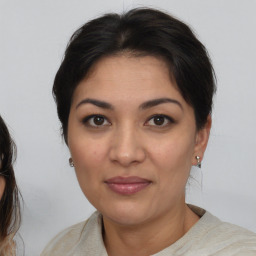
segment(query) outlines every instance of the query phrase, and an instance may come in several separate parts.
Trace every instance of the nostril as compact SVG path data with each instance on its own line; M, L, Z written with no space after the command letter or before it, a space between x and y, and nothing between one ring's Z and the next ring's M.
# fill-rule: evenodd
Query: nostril
M111 141L109 154L110 160L115 162L118 163L123 166L127 166L144 161L146 155L143 146L143 142L139 136L138 132L134 126L128 125L127 123L121 127L119 126L118 130L115 131L115 135L112 139Z
M111 152L110 153L110 160L118 163L123 166L128 166L132 164L140 163L144 161L146 156L145 151L141 148L136 147L138 148L134 148L131 150L124 149L118 148L112 148Z

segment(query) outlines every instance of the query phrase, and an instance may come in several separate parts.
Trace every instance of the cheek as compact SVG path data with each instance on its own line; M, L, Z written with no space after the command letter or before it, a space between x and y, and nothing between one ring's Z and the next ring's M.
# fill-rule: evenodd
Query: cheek
M153 161L157 164L162 165L168 168L176 167L177 168L186 168L191 167L191 158L193 154L194 150L194 142L193 138L175 137L177 138L168 139L168 138L163 141L160 144L159 141L152 146L151 145L150 155Z
M158 171L157 178L160 190L162 195L166 200L170 200L170 195L177 197L183 194L190 172L191 166L191 158L193 154L194 142L193 136L188 135L186 138L183 136L178 136L170 138L165 140L160 143L155 143L154 147L151 147L151 151L150 155L152 161L157 168Z
M105 151L106 151L102 143L96 142L92 140L88 139L82 139L78 140L71 140L69 146L70 151L74 162L75 166L80 167L84 166L97 165L100 160L101 162L105 155Z
M191 150L187 150L184 146L175 144L170 144L170 143L164 147L160 147L156 155L158 159L154 159L155 166L157 166L158 173L157 178L157 182L160 194L162 199L166 202L178 200L182 196L184 196L186 184L189 177L191 166Z
M72 141L72 138L70 139L69 148L74 162L76 175L81 188L86 195L88 194L88 190L92 187L98 186L98 181L102 179L102 174L101 169L105 162L107 149L102 141L100 143L92 139L84 137L86 138L80 138L79 140L75 138Z
M5 179L4 178L0 176L0 200L2 197L4 192L5 186Z

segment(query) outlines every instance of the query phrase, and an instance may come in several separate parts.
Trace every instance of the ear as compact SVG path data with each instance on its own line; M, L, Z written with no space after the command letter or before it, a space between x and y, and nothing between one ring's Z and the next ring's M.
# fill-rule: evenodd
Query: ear
M194 153L192 157L192 165L197 165L196 155L200 157L200 161L202 161L204 154L205 151L207 146L210 133L212 122L211 116L209 115L208 115L206 124L205 125L203 128L197 131L195 145L194 149Z

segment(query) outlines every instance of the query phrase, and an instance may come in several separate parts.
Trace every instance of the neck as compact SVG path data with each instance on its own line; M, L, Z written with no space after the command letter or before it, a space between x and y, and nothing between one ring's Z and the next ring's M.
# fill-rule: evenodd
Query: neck
M130 225L128 226L116 223L108 219L103 216L104 228L104 242L109 256L128 256L132 255L137 256L146 256L154 254L169 246L174 243L184 235L199 219L199 217L189 209L187 205L183 203L182 207L178 207L170 212L164 214L154 219L139 225Z

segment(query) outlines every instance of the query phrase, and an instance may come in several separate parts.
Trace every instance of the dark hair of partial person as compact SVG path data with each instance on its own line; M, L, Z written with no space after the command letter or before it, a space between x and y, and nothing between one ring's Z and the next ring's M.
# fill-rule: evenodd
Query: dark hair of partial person
M68 121L72 98L75 89L79 82L86 77L94 64L100 59L104 57L125 54L131 56L151 56L159 58L165 61L168 66L170 74L170 79L175 81L178 89L187 103L193 107L196 121L197 129L201 129L205 125L208 115L211 114L213 98L216 89L215 78L215 74L208 53L204 46L196 37L190 28L184 23L168 14L155 9L143 8L140 8L131 10L126 13L120 15L113 13L108 14L92 20L85 24L73 34L66 49L64 57L59 69L55 77L53 88L53 93L57 106L58 115L62 125L62 132L67 143Z
M0 256L4 251L5 255L9 255L7 252L9 247L13 244L13 238L18 230L20 225L21 217L20 210L19 191L17 187L13 167L13 161L15 160L16 152L16 147L10 136L9 132L3 120L0 115L0 155L1 159L0 163L0 174L5 180L5 188L2 197L0 201Z

